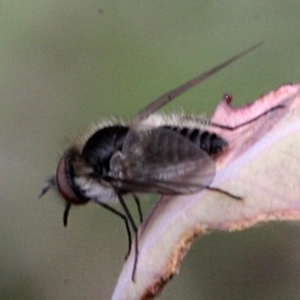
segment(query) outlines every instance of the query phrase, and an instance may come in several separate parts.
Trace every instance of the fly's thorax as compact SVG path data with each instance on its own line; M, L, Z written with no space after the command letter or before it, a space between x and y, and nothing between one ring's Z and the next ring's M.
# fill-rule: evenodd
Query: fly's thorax
M86 163L93 168L94 172L99 176L105 176L109 174L110 170L110 160L113 155L117 152L122 150L123 144L129 130L129 128L125 126L119 125L115 125L102 128L93 133L83 146L82 155Z

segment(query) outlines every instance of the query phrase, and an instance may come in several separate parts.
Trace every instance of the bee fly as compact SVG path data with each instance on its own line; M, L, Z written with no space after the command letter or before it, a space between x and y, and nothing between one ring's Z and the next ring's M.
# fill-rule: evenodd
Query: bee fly
M72 205L82 205L92 201L107 209L124 220L128 236L129 247L126 258L129 254L132 240L129 223L135 235L135 255L132 276L132 280L134 281L138 258L138 246L137 227L125 202L123 196L130 193L136 201L141 221L142 215L138 198L135 193L156 193L164 195L192 194L206 188L226 195L235 199L242 199L225 191L209 186L215 175L214 157L222 152L227 145L227 141L220 136L208 130L208 125L222 128L228 130L234 130L238 127L232 128L212 123L203 119L192 120L183 116L169 116L154 114L160 108L192 87L200 83L214 74L261 45L259 43L216 67L158 98L143 109L130 124L118 124L106 126L97 129L82 143L73 146L66 151L58 164L56 175L50 178L47 185L41 192L40 198L54 185L66 203L63 220L66 227L69 212ZM120 212L107 203L117 198L125 212ZM237 126L241 127L247 123Z

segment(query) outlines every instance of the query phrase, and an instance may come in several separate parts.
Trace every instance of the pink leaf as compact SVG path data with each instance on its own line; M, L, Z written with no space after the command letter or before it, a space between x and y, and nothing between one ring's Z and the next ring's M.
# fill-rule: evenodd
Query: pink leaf
M258 224L276 220L300 220L300 169L299 165L300 155L300 84L283 86L262 97L253 103L239 108L231 108L225 99L221 102L212 118L212 122L233 127L258 116L276 106L283 105L254 121L233 131L212 127L210 131L214 131L229 142L229 146L223 154L216 159L216 174L212 185L244 199L239 201L223 194L206 189L196 194L174 197L161 197L139 230L139 258L136 273L136 282L132 282L131 278L133 265L134 250L125 263L114 292L112 299L117 300L152 299L160 293L163 287L179 269L182 261L191 244L197 236L215 230L241 230Z

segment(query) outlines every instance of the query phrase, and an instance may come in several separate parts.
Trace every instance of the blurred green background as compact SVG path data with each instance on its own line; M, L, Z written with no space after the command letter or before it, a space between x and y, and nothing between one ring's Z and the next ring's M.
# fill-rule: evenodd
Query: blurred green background
M1 178L0 225L0 299L110 299L127 248L125 231L122 221L95 205L71 210L68 229L62 226L63 203L52 190L43 199L36 199L45 179L55 171L57 161L66 147L92 123L104 116L120 116L131 118L146 104L161 94L260 41L265 41L262 47L173 102L164 110L171 111L182 108L189 112L211 114L225 91L234 94L234 104L246 103L284 83L300 81L300 4L299 0L277 1L202 1L198 0L178 1L163 0L141 1L70 1L0 1L0 105L0 126L1 130L0 151ZM214 233L197 240L184 262L180 272L164 290L160 299L300 299L300 226L281 223L234 233ZM150 209L156 199L143 201L145 211Z

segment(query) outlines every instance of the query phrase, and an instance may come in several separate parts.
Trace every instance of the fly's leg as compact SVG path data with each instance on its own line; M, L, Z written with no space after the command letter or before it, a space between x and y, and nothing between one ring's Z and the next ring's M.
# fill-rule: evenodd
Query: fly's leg
M132 238L129 226L128 221L127 215L122 214L122 213L108 205L104 203L98 202L96 203L102 206L102 207L106 209L123 219L125 223L128 239L128 250L125 257L125 261L127 259L130 253L131 248Z
M132 194L137 206L140 220L140 223L144 222L143 221L143 214L141 208L140 202L138 197L134 194Z
M212 122L209 122L209 125L215 127L226 130L231 131L232 131L236 130L240 128L256 121L262 117L266 115L275 110L285 108L285 106L280 104L269 109L255 117L242 123L232 127L233 126L228 126ZM232 96L228 94L224 94L223 99L228 103L230 103L232 100Z
M126 216L130 223L133 231L135 235L135 249L134 262L132 274L132 281L135 282L135 275L137 267L139 251L138 246L138 231L137 227L129 210L121 194L116 190L117 191L115 191L119 200L119 201L123 208Z

